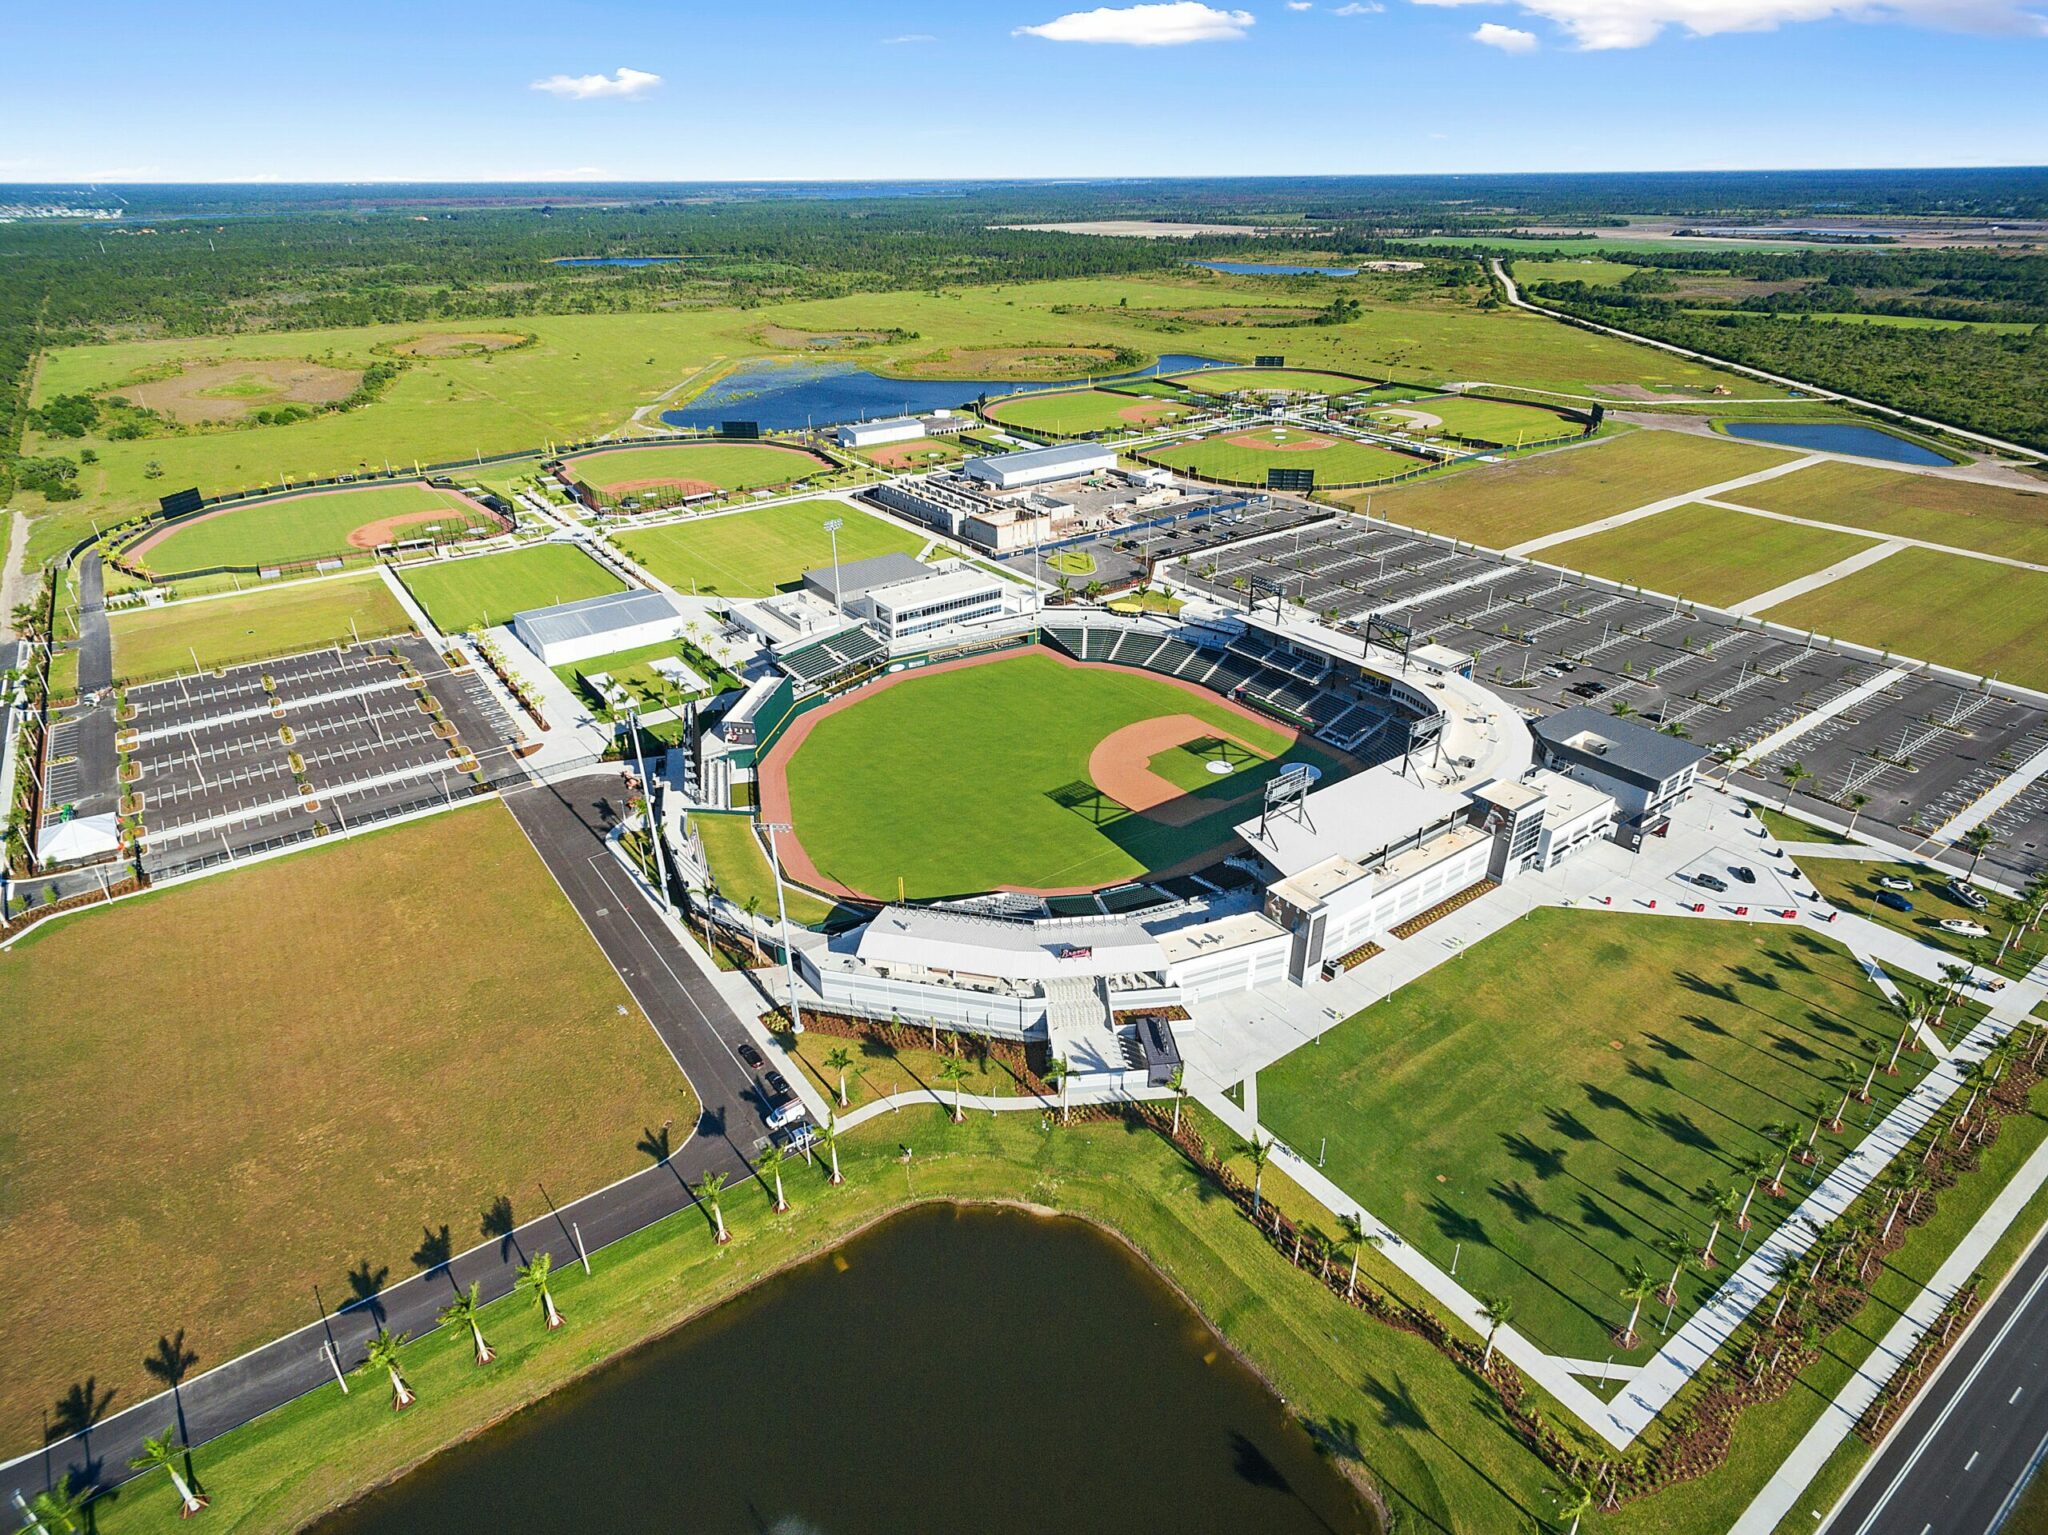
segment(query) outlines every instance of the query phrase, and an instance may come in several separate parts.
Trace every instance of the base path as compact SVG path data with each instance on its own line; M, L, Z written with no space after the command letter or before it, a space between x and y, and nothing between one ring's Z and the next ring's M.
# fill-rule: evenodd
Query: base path
M1107 735L1090 753L1088 777L1105 796L1132 811L1165 825L1186 825L1216 813L1224 803L1199 797L1152 770L1149 763L1160 754L1200 741L1228 740L1256 758L1263 757L1245 741L1227 734L1220 737L1215 729L1190 714L1155 717L1128 725Z

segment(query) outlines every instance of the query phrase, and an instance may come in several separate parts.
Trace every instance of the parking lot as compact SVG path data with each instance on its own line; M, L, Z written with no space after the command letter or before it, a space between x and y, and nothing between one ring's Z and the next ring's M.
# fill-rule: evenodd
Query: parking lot
M142 860L156 878L330 832L342 832L473 792L512 767L509 748L517 734L474 673L450 670L427 642L412 639L261 662L217 675L175 679L130 690L119 742L131 770L144 831Z
M1326 508L1261 496L1231 496L1223 502L1232 509L1179 517L1175 520L1145 527L1110 529L1083 541L1061 544L1061 550L1088 555L1095 570L1090 578L1114 589L1146 577L1156 562L1331 519L1332 513ZM1044 552L1027 549L1002 556L1000 563L1027 576L1033 572L1036 557L1041 578L1051 582L1058 574L1043 565Z

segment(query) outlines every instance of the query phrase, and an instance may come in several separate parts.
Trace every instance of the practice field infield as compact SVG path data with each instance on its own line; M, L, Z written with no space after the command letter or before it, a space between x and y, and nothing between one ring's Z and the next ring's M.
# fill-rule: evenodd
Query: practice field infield
M1588 523L1685 492L1710 486L1791 460L1790 454L1702 436L1662 431L1639 431L1602 441L1529 456L1513 462L1470 468L1377 494L1373 512L1395 522L1473 541L1497 549Z
M423 538L450 539L476 532L495 532L505 525L495 513L458 492L415 483L316 490L258 502L225 506L150 536L125 553L150 571L166 574L225 565L259 567L369 550L389 542Z
M0 1236L36 1260L18 1265L0 1321L0 1437L14 1450L39 1440L51 1404L89 1376L123 1408L163 1389L141 1369L159 1336L183 1330L202 1370L310 1320L316 1283L330 1308L432 1263L438 1240L459 1251L479 1242L482 1213L502 1196L520 1221L545 1211L536 1185L560 1202L647 1165L635 1141L667 1122L681 1142L698 1113L681 1075L508 813L490 803L373 833L49 924L0 957L0 1057L10 1145Z
M1766 1126L1812 1119L1820 1097L1832 1112L1850 1071L1858 1088L1873 1058L1881 1067L1899 1033L1899 1020L1849 953L1805 931L1542 908L1259 1074L1260 1117L1291 1146L1322 1155L1327 1176L1444 1267L1457 1251L1459 1281L1475 1295L1513 1298L1515 1326L1547 1350L1582 1359L1640 1360L1657 1347L1664 1306L1647 1306L1635 1350L1615 1346L1631 1305L1617 1294L1633 1261L1664 1281L1675 1267L1658 1244L1667 1237L1704 1247L1711 1219L1695 1196L1707 1184L1747 1191L1744 1159L1771 1155ZM1676 1321L1685 1319L1807 1191L1807 1171L1794 1164L1783 1199L1758 1191L1746 1234L1725 1223L1711 1271L1689 1264L1680 1281ZM1850 1103L1843 1132L1819 1137L1829 1167L1925 1072L1926 1052L1901 1054L1899 1075L1876 1074L1872 1104Z
M779 486L833 471L831 462L803 449L762 442L702 442L687 444L602 449L565 459L563 467L571 479L602 496L622 496L645 490L678 491L689 494Z
M1376 481L1428 467L1430 460L1343 438L1292 428L1259 427L1143 452L1142 457L1195 475L1230 482L1264 486L1268 468L1315 470L1318 485Z
M202 668L222 667L411 631L411 621L378 574L370 573L111 615L110 620L115 678L122 682L138 682Z
M1872 546L1875 540L1694 503L1540 551L1538 559L1612 580L1724 607L1769 591L1789 581L1820 570Z
M830 894L885 899L933 897L1011 887L1051 893L1095 888L1206 861L1231 842L1230 826L1256 812L1260 787L1283 763L1306 762L1335 777L1352 769L1349 761L1205 690L1118 668L1084 665L1038 650L899 674L798 719L762 768L761 803L765 819L794 822L798 848L784 841L783 856L798 879ZM1209 760L1229 762L1229 773L1209 773Z
M833 558L832 536L823 529L824 521L838 519L838 555L841 565L888 553L919 554L928 539L837 501L811 500L618 532L615 542L638 564L679 591L715 593L726 596L763 596L798 586L805 571L829 567Z
M414 566L400 571L401 580L443 634L479 630L508 622L516 613L625 590L626 584L580 550L566 543L544 543L506 552Z
M1026 394L993 403L987 413L999 422L1061 436L1076 436L1097 432L1125 431L1175 422L1191 413L1194 405L1164 398L1138 398L1103 390L1079 390Z
M1173 381L1191 389L1213 394L1224 394L1242 391L1340 395L1373 387L1370 380L1313 370L1277 368L1213 369L1175 376Z
M2048 491L2031 491L1923 474L1913 474L1830 461L1729 493L1727 500L1772 511L2040 563L2048 563Z

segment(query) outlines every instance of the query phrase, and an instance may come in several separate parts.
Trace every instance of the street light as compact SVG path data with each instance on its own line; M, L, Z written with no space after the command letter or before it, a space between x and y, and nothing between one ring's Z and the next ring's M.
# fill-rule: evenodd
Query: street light
M781 932L792 1033L801 1034L804 1030L798 1003L793 961L793 946L791 942L782 877L776 843L776 833L794 830L790 823L762 822L760 827L768 834L771 871L775 880L779 919Z
M836 542L836 534L844 525L843 519L835 516L824 521L823 528L831 538L834 579L833 585L835 609L844 617L839 561Z

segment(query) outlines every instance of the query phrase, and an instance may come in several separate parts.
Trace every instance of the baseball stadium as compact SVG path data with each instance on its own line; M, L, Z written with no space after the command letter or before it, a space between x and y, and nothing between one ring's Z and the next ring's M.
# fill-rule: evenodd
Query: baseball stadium
M791 485L835 470L836 463L811 449L753 440L610 446L565 457L556 469L557 477L581 501L592 509L667 505L729 493Z

